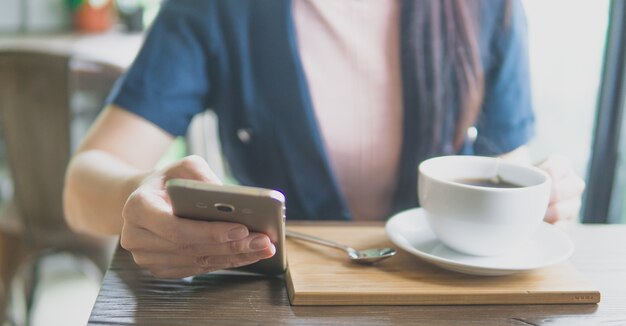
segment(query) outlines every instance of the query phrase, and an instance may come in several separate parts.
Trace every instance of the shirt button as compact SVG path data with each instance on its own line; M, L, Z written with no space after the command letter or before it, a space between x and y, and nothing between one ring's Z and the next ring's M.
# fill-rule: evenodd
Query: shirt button
M242 143L249 143L252 137L252 130L248 128L241 128L237 130L237 136Z

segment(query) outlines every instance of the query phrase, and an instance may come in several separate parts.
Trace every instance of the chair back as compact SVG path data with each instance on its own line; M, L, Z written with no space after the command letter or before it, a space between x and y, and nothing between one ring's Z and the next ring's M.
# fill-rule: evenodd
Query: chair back
M76 144L86 128L76 131L72 122L74 118L93 120L98 112L85 116L84 102L85 92L93 92L92 97L99 93L100 103L95 104L99 108L104 97L116 79L123 71L119 68L88 60L71 59L67 56L49 53L19 52L0 53L0 125L5 143L9 169L14 185L14 198L17 211L23 223L24 235L30 245L47 248L54 247L61 249L68 247L84 246L91 247L92 239L72 233L65 221L62 206L62 196L65 172L72 150L72 144ZM92 121L82 123L88 126Z

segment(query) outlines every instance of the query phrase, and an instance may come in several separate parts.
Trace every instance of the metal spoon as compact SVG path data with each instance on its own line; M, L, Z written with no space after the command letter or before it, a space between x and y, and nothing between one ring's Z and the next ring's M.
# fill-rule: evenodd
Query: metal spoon
M348 246L340 244L305 234L288 230L287 229L286 236L288 237L311 242L322 245L342 250L346 252L351 260L353 262L361 264L373 264L393 256L396 254L396 250L392 248L374 248L362 250L357 250Z

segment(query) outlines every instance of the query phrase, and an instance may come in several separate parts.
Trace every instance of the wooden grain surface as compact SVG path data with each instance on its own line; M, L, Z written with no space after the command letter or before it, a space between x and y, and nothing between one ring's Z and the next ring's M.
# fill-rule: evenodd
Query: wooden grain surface
M105 277L103 285L91 314L89 324L96 325L129 324L148 325L215 325L220 324L243 325L331 325L344 324L367 325L449 325L453 324L476 325L594 325L602 324L626 325L626 226L592 226L577 226L571 232L577 247L571 261L602 293L602 301L598 304L564 305L505 305L455 306L290 306L284 279L229 273L216 273L195 278L191 280L158 280L134 266L132 258L126 251L119 248Z
M566 262L538 270L511 275L495 277L473 276L447 271L420 260L404 251L399 251L397 255L374 266L364 266L351 263L344 252L290 238L287 243L289 267L286 278L290 301L294 305L425 305L510 304L597 303L601 295L571 263ZM393 247L382 226L350 226L341 227L331 226L293 226L292 230L338 242L357 248L374 248Z

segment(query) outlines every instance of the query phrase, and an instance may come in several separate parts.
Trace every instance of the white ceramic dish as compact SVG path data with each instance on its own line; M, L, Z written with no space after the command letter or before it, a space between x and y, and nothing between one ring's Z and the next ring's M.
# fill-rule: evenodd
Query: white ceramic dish
M442 268L466 274L491 276L504 275L546 267L560 262L570 257L574 250L574 246L571 240L564 233L554 226L544 222L533 236L521 246L502 255L485 257L468 255L450 249L438 240L428 225L424 212L420 207L395 214L386 224L386 231L391 241L400 248L410 253Z

